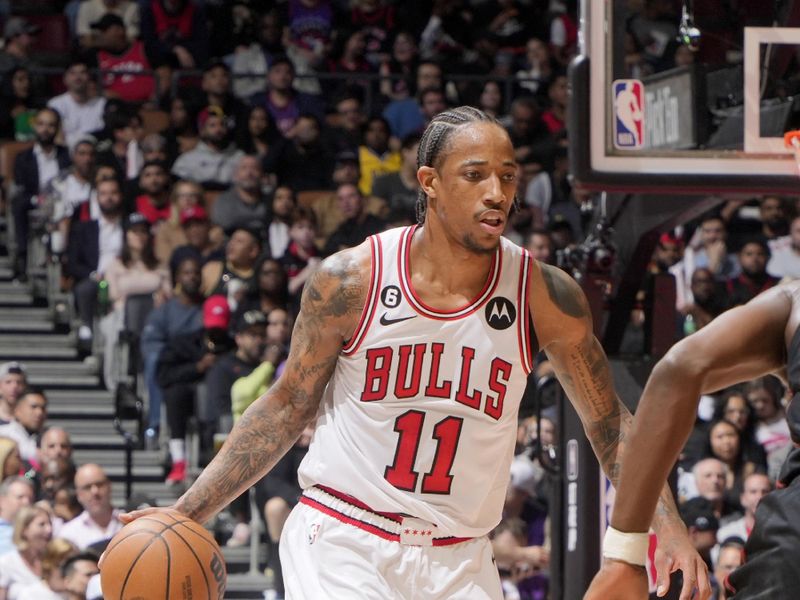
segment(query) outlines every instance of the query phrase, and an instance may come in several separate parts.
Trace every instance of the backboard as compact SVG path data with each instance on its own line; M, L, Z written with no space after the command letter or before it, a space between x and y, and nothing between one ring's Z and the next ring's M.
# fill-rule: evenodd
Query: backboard
M587 188L615 191L698 194L717 192L775 193L800 193L800 172L794 152L784 145L784 132L800 128L800 0L699 0L581 0L580 54L570 67L569 133L571 170L577 182Z

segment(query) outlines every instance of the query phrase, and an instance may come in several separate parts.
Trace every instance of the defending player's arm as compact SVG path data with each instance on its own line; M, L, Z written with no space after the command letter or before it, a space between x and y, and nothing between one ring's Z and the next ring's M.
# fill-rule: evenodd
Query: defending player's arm
M798 285L774 287L746 305L726 312L700 331L676 344L654 368L643 393L628 443L628 451L633 458L622 471L612 522L613 527L626 532L644 531L656 502L652 482L664 480L691 432L700 396L743 381L781 370L785 364L785 334L792 307L792 294L800 293Z
M323 391L331 376L344 341L352 335L365 301L364 271L369 272L369 250L362 246L331 256L308 281L304 290L300 310L292 336L291 349L283 375L267 392L247 409L230 434L224 446L187 492L177 502L174 508L199 522L206 521L266 474L294 443L307 424L315 417Z
M559 380L581 419L585 432L607 477L617 486L619 481L621 458L627 444L627 435L632 425L632 416L615 392L608 362L603 349L593 333L591 312L584 294L576 282L561 270L541 264L541 278L543 285L536 285L536 278L531 291L531 303L539 339L552 364ZM694 572L707 583L707 575L703 562L691 545L668 485L652 486L659 508L652 523L668 562L662 565L662 572L677 569Z

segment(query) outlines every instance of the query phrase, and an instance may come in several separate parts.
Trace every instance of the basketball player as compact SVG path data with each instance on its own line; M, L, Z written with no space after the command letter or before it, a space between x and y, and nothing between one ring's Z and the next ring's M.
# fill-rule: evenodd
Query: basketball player
M769 289L745 305L722 314L706 327L675 345L655 367L645 388L625 450L625 456L610 529L604 542L605 562L585 598L595 600L610 598L639 600L647 597L643 565L646 548L646 532L658 499L655 483L664 482L692 428L700 395L771 373L786 377L795 394L786 414L794 443L800 443L800 280ZM745 547L747 562L729 577L729 587L736 590L735 600L795 598L800 585L800 572L795 563L800 547L800 465L800 449L795 449L788 457L780 476L781 489L766 495L759 504L755 517L755 525ZM699 598L710 598L710 590L706 582L698 582Z
M617 456L630 416L615 394L606 358L592 332L591 311L578 285L563 272L531 260L527 252L501 237L516 195L516 164L509 136L497 122L474 108L462 107L435 116L424 133L419 149L420 225L390 230L328 258L306 284L284 373L268 392L247 410L218 454L174 508L203 523L263 476L290 447L307 424L316 418L316 432L298 474L304 493L284 527L280 549L288 598L460 598L474 600L503 598L487 535L500 521L514 447L518 404L538 346L546 350L560 379L581 416L593 446L609 476L616 478ZM700 564L667 491L655 527L665 537L670 559L695 574Z

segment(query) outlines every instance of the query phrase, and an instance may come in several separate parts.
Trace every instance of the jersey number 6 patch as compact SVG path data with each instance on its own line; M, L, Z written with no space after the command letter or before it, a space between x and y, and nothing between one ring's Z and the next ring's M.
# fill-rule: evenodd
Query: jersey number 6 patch
M384 478L398 489L412 492L416 491L419 472L414 470L425 417L425 412L410 410L397 417L393 428L399 435L398 443L392 465L386 467ZM452 482L451 471L464 418L448 417L435 424L432 437L438 442L431 469L422 477L421 493L436 494L449 494Z

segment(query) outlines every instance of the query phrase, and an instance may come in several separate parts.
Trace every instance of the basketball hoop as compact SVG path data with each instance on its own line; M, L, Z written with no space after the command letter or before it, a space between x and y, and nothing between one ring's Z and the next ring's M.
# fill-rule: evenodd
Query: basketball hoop
M800 130L794 130L784 133L784 142L785 146L793 151L795 159L797 163L798 171L800 174Z

